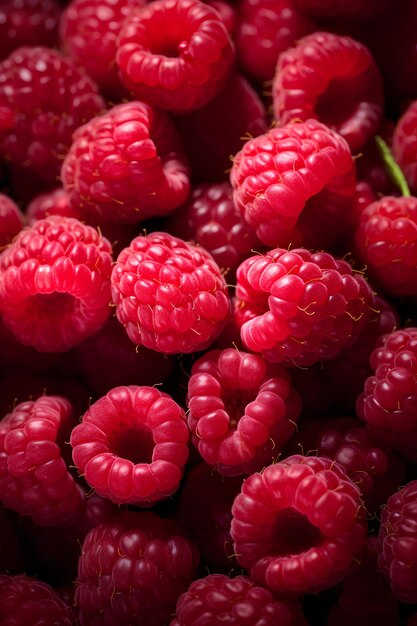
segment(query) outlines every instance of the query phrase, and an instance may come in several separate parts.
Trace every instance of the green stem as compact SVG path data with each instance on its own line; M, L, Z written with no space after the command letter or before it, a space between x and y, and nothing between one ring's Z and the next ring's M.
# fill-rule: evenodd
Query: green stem
M395 160L390 149L386 143L378 134L375 139L386 170L391 179L401 192L402 196L410 197L411 195L409 187L403 172L398 164Z

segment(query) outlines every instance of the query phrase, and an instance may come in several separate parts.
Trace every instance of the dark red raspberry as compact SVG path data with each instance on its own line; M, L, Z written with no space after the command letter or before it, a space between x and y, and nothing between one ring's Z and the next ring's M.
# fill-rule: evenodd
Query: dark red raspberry
M156 0L143 8L133 11L125 21L119 38L116 58L120 71L120 75L123 82L136 98L146 101L158 107L178 112L185 112L200 108L212 99L221 89L231 69L234 57L234 46L220 15L215 9L197 0Z
M188 590L180 596L176 609L176 616L169 626L194 626L198 624L216 625L221 623L239 626L305 626L308 625L302 614L301 609L296 600L280 599L275 598L267 589L254 585L250 578L243 576L233 578L220 574L212 574L192 582Z
M82 216L81 212L76 206L72 206L69 201L69 194L62 188L58 188L52 191L37 196L30 202L26 210L26 214L29 225L33 225L37 220L44 219L52 215L57 215L63 217L71 217L82 221Z
M101 111L104 107L104 102L97 92L97 87L87 75L81 72L73 62L55 50L39 47L25 47L18 49L0 64L0 155L14 167L26 169L46 185L56 186L62 161L70 145L73 132L82 124Z
M166 394L153 387L133 386L117 387L90 406L79 425L75 427L71 435L74 463L89 485L100 495L108 498L117 504L126 503L148 506L173 494L178 488L189 452L188 447L189 432L186 423L184 411Z
M359 417L365 421L371 433L375 438L396 448L407 458L417 461L417 328L408 328L394 331L382 337L372 354L370 362L374 374L367 379L364 388L364 392L358 397L357 410Z
M93 119L74 134L74 141L64 162L61 174L64 186L70 197L70 204L86 215L102 222L112 222L137 223L153 217L166 215L185 201L189 192L188 168L180 141L170 120L166 114L140 102L131 102L116 106L106 113Z
M392 591L396 598L402 602L417 603L417 480L410 482L404 487L389 498L386 506L381 511L381 524L378 537L381 551L378 560L379 568L391 586Z
M112 259L110 243L91 227L84 225L76 219L53 216L35 223L32 227L23 229L12 244L0 257L0 308L3 312L3 322L23 344L35 347L39 351L53 352L66 351L99 330L110 315L110 279Z
M267 587L274 592L296 593L315 592L332 586L344 578L353 560L364 544L366 532L363 510L359 491L338 464L325 458L294 455L265 469L261 474L256 473L245 480L232 508L233 517L231 531L238 562L249 571L254 582Z
M166 233L161 232L135 238L129 247L121 252L114 267L112 275L112 291L118 319L124 325L131 340L135 343L166 354L189 353L207 348L220 333L230 312L230 304L225 281L216 263L204 249L185 242Z
M11 576L0 574L0 620L3 625L9 624L15 626L55 626L72 626L73 622L71 609L61 599L48 584L23 575Z
M15 236L19 233L23 226L24 218L19 208L11 198L4 194L0 194L0 249L10 244Z
M295 44L297 40L308 34L313 28L312 24L303 12L299 11L292 0L242 0L238 6L238 23L236 37L236 49L239 63L246 72L261 83L273 79L278 58L280 54Z
M300 40L295 47L280 54L273 85L274 110L276 119L285 124L295 119L305 121L315 117L345 138L353 152L358 151L374 135L380 124L383 111L383 92L381 75L370 51L362 44L351 38L325 32L316 32Z
M369 321L373 297L370 287L361 274L353 271L350 264L324 252L312 253L304 249L285 250L278 248L260 256L254 256L244 261L237 270L237 277L235 318L241 329L241 338L247 349L262 353L267 360L292 365L308 366L318 361L335 358L344 349L352 345Z
M413 193L417 194L417 100L413 100L398 121L394 129L392 151L395 158L405 175L409 186Z
M70 474L62 457L59 444L62 438L62 433L66 431L72 415L72 409L69 401L57 396L44 396L34 401L28 401L20 404L0 422L0 499L5 506L23 515L29 515L39 526L52 526L73 521L77 516L83 504L83 493Z
M359 20L366 19L377 16L385 10L389 4L393 4L391 0L297 0L292 0L299 9L315 17L327 19L330 18L354 18Z
M247 141L240 152L235 156L231 173L231 182L234 189L234 200L245 219L266 246L288 246L325 247L333 244L349 225L355 190L355 166L348 144L344 139L316 120L302 123L292 123L273 129L261 136Z
M301 399L292 387L290 378L285 369L280 366L268 364L259 356L231 348L224 350L214 350L207 353L194 363L188 386L188 425L193 436L192 441L204 460L218 469L220 473L230 476L248 474L260 470L279 456L283 447L294 434L301 407Z
M186 590L192 579L198 563L198 554L194 544L184 536L179 527L171 520L163 519L152 513L126 513L119 521L96 526L85 538L79 563L75 600L80 609L80 626L131 626L136 623L151 626L164 626L171 620L179 595Z

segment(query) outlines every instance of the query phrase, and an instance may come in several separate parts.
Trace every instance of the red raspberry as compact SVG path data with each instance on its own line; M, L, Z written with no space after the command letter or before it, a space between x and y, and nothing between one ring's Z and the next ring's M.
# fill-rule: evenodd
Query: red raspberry
M0 620L3 625L9 624L15 626L57 626L72 626L73 622L71 609L61 599L48 584L23 575L11 576L0 574Z
M354 18L359 20L366 19L377 16L385 10L389 4L393 4L391 0L324 0L292 0L299 9L318 18Z
M378 537L381 551L378 560L378 566L391 586L392 591L396 598L402 602L409 603L417 603L417 597L417 480L410 482L404 487L389 498L386 506L381 511L381 524Z
M132 92L135 97L161 108L179 112L185 112L200 108L208 102L220 91L232 66L234 55L234 47L225 25L216 10L197 0L158 0L140 9L135 10L125 21L119 38L116 59L120 69L120 75L124 83Z
M249 570L254 582L267 587L274 592L297 593L313 592L330 587L344 578L354 558L363 546L367 534L359 491L338 464L325 458L294 455L265 469L261 474L254 474L245 480L240 493L235 500L232 509L233 517L231 531L238 562Z
M194 363L188 386L188 425L193 436L192 441L204 460L218 469L224 475L239 475L260 470L279 456L282 448L293 435L301 408L301 398L292 388L289 375L282 367L266 363L260 356L238 351L234 348L223 350L214 350L207 353Z
M383 110L383 92L381 75L370 51L362 44L349 37L323 32L316 32L300 40L295 47L288 50L280 55L273 85L273 93L275 116L283 125L295 119L306 121L315 117L345 138L353 152L358 151L375 133L381 121Z
M135 238L129 247L121 252L112 273L112 290L118 319L124 325L131 340L137 344L168 354L189 353L207 348L219 334L229 314L230 305L225 282L216 263L204 249L187 243L168 234L158 232Z
M409 186L413 193L417 194L417 100L413 100L398 121L394 129L392 151L395 158L405 175Z
M348 144L344 139L316 120L301 123L293 123L272 129L266 134L248 141L234 159L231 175L235 203L250 226L255 230L258 237L267 246L288 246L325 247L333 244L349 225L355 190L355 166Z
M15 236L19 233L23 226L23 222L24 218L19 208L11 198L4 194L0 194L0 249L10 244Z
M237 12L235 7L232 6L228 1L216 0L205 0L205 3L217 11L225 25L230 35L233 37L236 29Z
M0 155L11 163L12 167L25 168L49 186L56 186L62 160L70 146L72 133L81 125L104 108L104 102L97 92L97 88L90 78L79 70L73 62L54 50L40 47L26 47L18 49L0 64Z
M359 334L368 322L373 298L371 290L365 279L359 273L355 273L347 261L337 260L326 252L312 253L304 249L287 250L278 248L262 256L254 256L244 261L237 270L237 277L235 318L241 329L241 338L247 349L262 353L267 360L292 365L308 366L322 359L326 360L336 357L343 349L353 345Z
M44 396L34 401L28 401L20 404L0 422L0 499L5 506L23 515L29 515L39 526L51 526L71 522L76 518L83 503L83 495L67 468L60 451L59 443L71 420L72 410L68 401L58 396Z
M61 174L64 186L70 197L70 204L86 215L104 222L137 223L153 217L166 215L185 201L189 192L188 168L180 141L170 120L166 114L155 110L148 105L140 102L132 102L116 106L103 115L97 117L76 131L73 143L63 165Z
M80 210L76 207L71 205L69 201L69 194L62 188L58 188L47 193L41 194L35 197L29 204L26 210L29 225L33 225L37 221L46 218L52 215L57 215L63 217L71 217L82 221L82 215Z
M169 622L175 610L175 605L180 594L187 589L198 563L198 553L193 543L187 539L173 521L160 518L154 513L126 513L119 521L96 526L85 538L79 563L75 600L80 609L80 626L131 626L136 623L151 626L163 626Z
M153 387L128 386L116 388L90 406L79 425L75 427L71 435L74 463L87 482L100 495L108 498L117 504L126 503L148 506L173 494L178 488L189 452L187 444L189 437L184 411L166 394Z
M3 322L23 344L33 346L39 351L56 352L68 350L99 330L110 315L110 300L111 248L109 242L94 229L72 218L52 216L37 222L30 228L23 229L12 244L0 257L0 307L3 311Z
M250 578L243 576L233 578L220 574L212 574L192 582L188 590L180 596L176 609L176 617L169 626L194 626L198 624L216 625L221 623L242 626L306 626L307 624L302 614L300 606L293 600L276 599L267 589L254 585Z

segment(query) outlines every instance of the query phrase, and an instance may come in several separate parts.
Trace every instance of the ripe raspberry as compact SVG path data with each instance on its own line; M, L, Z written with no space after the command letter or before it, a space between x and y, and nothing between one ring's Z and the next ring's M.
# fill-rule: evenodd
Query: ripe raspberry
M406 110L398 121L395 127L393 137L393 155L401 168L413 193L417 194L417 100L411 102Z
M323 32L316 32L299 41L295 47L288 50L280 55L273 85L274 110L276 119L285 124L295 119L304 120L316 118L337 132L345 138L353 152L358 151L375 133L381 121L383 110L383 92L381 75L370 51L362 44L349 37Z
M260 470L279 456L282 448L293 435L301 408L301 398L292 388L290 377L283 367L266 363L260 356L238 351L234 348L224 350L214 350L207 353L194 363L188 385L188 425L193 436L192 442L206 462L215 466L222 474L231 476L251 473Z
M117 387L91 405L79 425L75 427L71 435L74 463L87 482L100 495L118 504L127 503L148 506L173 494L178 488L189 452L187 446L189 435L184 412L169 396L153 387L133 386Z
M130 246L121 252L114 267L112 275L112 291L118 320L124 325L131 340L137 344L167 354L189 353L207 348L219 334L229 314L230 305L225 282L216 263L204 249L187 243L168 234L156 232L146 236L139 236L132 241Z
M41 180L45 185L56 186L62 160L70 145L72 132L104 108L104 102L97 92L97 88L90 78L79 70L73 62L54 50L40 47L24 47L13 52L7 59L0 63L0 155L14 167L26 169Z
M193 543L187 539L173 521L160 518L155 513L126 513L119 521L96 526L85 538L79 563L75 600L80 609L80 626L95 626L102 623L108 626L131 626L136 623L148 626L163 626L169 622L175 610L175 605L180 594L187 589L198 563L198 553Z
M417 496L417 480L410 482L404 487L389 498L386 506L381 511L381 524L378 537L381 552L378 559L379 568L391 586L392 591L396 598L402 602L409 603L417 602Z
M0 249L11 243L13 239L20 231L23 227L23 222L24 218L19 208L11 198L4 194L0 194Z
M303 123L292 123L273 129L261 136L247 141L240 152L235 156L231 173L231 182L234 189L234 198L236 205L262 242L268 246L282 246L329 247L348 228L355 190L355 175L353 159L347 141L316 120L310 120Z
M67 350L99 330L110 315L110 300L111 248L109 242L94 229L72 218L52 216L35 223L33 227L23 229L12 244L0 257L0 307L3 311L3 322L23 344L35 347L39 351L59 352Z
M41 194L35 197L29 204L26 210L29 225L34 225L36 221L47 218L52 215L57 215L63 217L71 217L82 221L82 216L81 211L76 207L69 204L69 194L62 188L58 188L47 193Z
M296 593L315 592L332 586L344 578L354 558L363 546L367 534L359 491L338 464L325 458L294 455L265 469L261 474L254 474L245 480L232 508L233 517L231 531L238 562L249 570L253 580L275 592Z
M233 578L220 574L212 574L192 582L188 590L180 596L176 609L176 617L169 626L193 626L200 623L210 625L226 623L236 626L300 626L308 625L302 614L301 609L296 600L276 599L267 589L254 585L250 578L243 576Z
M216 10L197 0L159 0L131 13L125 21L119 38L116 59L119 66L122 81L137 99L144 100L155 106L177 112L186 112L200 108L212 99L221 89L232 66L234 58L234 46L225 25Z
M366 280L345 261L337 260L326 252L312 253L304 249L287 250L278 248L262 256L254 256L244 261L237 270L237 277L235 318L241 329L241 337L246 348L255 352L261 352L266 360L291 365L309 366L318 361L335 358L344 348L353 345L359 334L368 322L373 299L372 292Z
M225 25L227 30L232 38L233 38L236 29L237 11L235 7L231 5L228 1L218 0L205 0L205 3L217 11Z
M377 16L385 11L389 4L393 4L391 0L299 0L293 0L294 4L301 10L315 17L324 19L333 18L354 18L359 20L366 19Z
M59 445L71 419L72 411L70 403L63 398L56 396L44 396L34 401L28 401L20 404L0 422L0 500L7 507L23 515L29 515L39 526L51 526L71 522L76 518L83 503L83 494L68 471L61 454Z
M167 115L141 102L131 102L116 106L103 115L97 117L76 131L73 143L63 165L61 174L64 186L70 197L70 204L86 215L104 222L136 223L152 217L163 216L179 206L186 200L189 192L188 168L180 141Z

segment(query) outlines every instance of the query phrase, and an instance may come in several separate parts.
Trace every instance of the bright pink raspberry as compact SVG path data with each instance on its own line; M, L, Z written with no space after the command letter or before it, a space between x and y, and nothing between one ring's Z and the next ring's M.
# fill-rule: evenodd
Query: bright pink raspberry
M267 252L265 256L254 256L244 261L237 270L237 277L235 318L241 329L241 338L247 349L262 353L265 359L289 365L309 366L318 361L335 358L343 349L352 345L368 322L373 299L371 288L361 274L353 271L350 264L324 252L312 253L304 249L287 250L279 248Z
M272 129L267 133L246 142L241 151L235 156L230 177L234 192L235 203L248 223L256 232L259 239L267 246L284 246L329 247L349 226L355 190L355 166L348 144L343 138L316 120L300 123L292 123Z
M104 222L138 223L147 219L166 215L185 201L189 192L188 167L179 137L167 115L141 102L128 102L114 107L104 114L95 118L75 132L72 146L64 161L61 174L64 187L70 198L70 204L86 215Z
M233 517L231 531L238 562L249 571L253 580L275 592L296 593L315 592L332 586L344 578L353 560L363 546L366 536L366 525L359 491L338 464L325 458L295 455L267 467L261 474L256 473L245 480L232 508Z
M122 81L137 99L143 100L157 107L178 112L185 112L200 108L212 99L221 89L231 69L234 58L234 46L226 27L217 11L209 6L197 0L158 0L144 7L133 11L125 21L119 37L116 59L119 67Z
M0 500L7 507L23 515L29 515L39 526L52 526L73 521L77 516L83 504L83 493L68 470L59 448L64 444L65 433L71 423L72 409L69 401L57 396L44 396L34 401L28 401L20 404L0 422Z
M171 520L161 518L153 513L125 513L119 521L100 525L91 530L84 541L79 562L75 600L80 610L80 626L131 626L136 623L151 626L165 626L170 620L175 611L175 606L179 595L185 591L193 578L198 562L198 553L194 544L184 536L180 528Z
M176 616L169 626L194 626L198 624L216 625L221 623L239 626L306 626L307 623L296 600L282 599L277 599L267 589L254 585L252 580L245 576L238 576L234 578L220 574L212 574L193 581L188 590L181 595L177 603Z
M105 105L93 81L70 60L55 50L39 47L24 47L15 51L6 59L0 63L0 155L14 167L26 169L46 185L56 186L62 161L70 145L73 132L82 124L101 111Z
M148 506L173 494L178 488L189 452L188 445L189 434L184 412L171 397L153 387L133 386L117 387L90 406L79 425L75 427L71 435L74 463L89 485L100 495L118 504L127 503Z
M19 208L9 196L0 193L0 249L11 243L13 239L20 231L23 227L24 216L22 214Z
M52 215L56 215L64 217L71 217L82 221L82 215L80 210L76 207L71 205L69 201L69 194L61 187L47 193L41 194L35 197L29 204L26 210L26 214L28 219L28 224L33 225L37 220L44 219Z
M417 100L413 100L409 105L407 109L399 119L394 129L392 151L395 158L405 175L409 186L413 193L417 194Z
M299 9L315 17L324 19L333 18L354 18L359 20L366 19L377 16L385 10L389 4L393 4L391 0L297 0L292 0Z
M262 357L232 348L224 350L214 350L207 353L194 363L188 385L188 425L193 436L192 441L204 460L225 475L249 474L260 470L278 457L283 447L294 434L298 417L301 410L301 399L292 387L290 377L284 368L278 365L266 363Z
M156 233L135 238L129 247L121 252L113 269L112 278L112 290L118 321L124 325L131 340L135 343L166 354L189 353L207 348L220 333L230 312L230 304L225 281L211 255L202 248L185 242L166 233Z
M110 243L91 227L84 225L76 219L52 216L22 230L13 243L0 257L0 308L3 312L3 322L23 344L35 347L38 351L55 352L66 351L99 330L110 315L110 279L112 259Z

